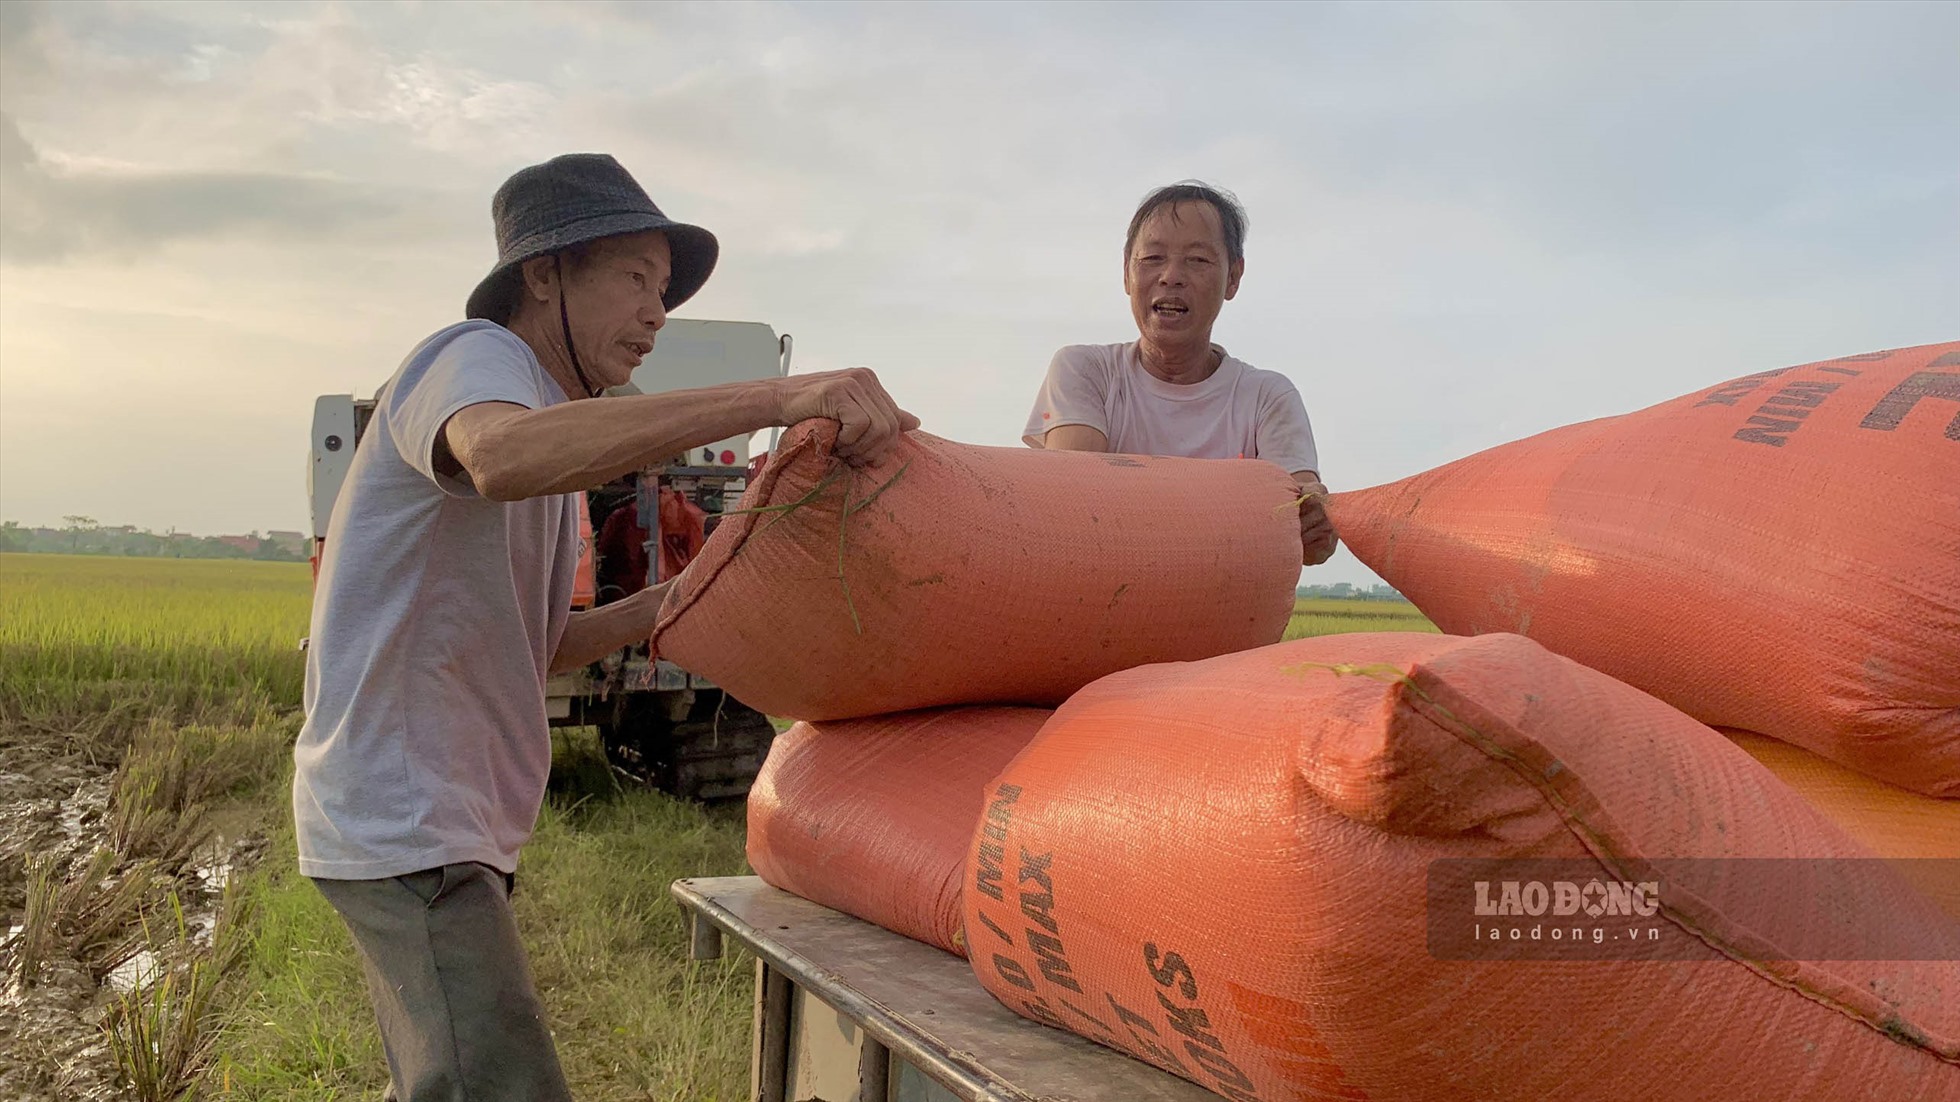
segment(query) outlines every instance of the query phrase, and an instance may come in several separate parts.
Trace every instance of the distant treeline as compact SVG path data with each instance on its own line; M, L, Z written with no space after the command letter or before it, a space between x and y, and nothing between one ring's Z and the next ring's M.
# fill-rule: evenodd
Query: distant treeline
M238 559L291 562L307 562L304 545L254 535L241 537L194 536L180 533L161 534L124 527L107 528L89 523L72 523L63 529L27 528L13 521L0 523L0 552L7 552L199 559Z
M1320 598L1406 602L1407 598L1388 586L1379 584L1371 587L1356 586L1348 583L1338 583L1331 585L1312 585L1297 587L1296 598L1303 599Z

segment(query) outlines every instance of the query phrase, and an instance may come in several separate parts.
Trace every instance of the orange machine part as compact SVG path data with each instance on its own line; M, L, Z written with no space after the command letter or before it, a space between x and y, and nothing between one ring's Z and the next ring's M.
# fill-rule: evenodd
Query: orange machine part
M588 609L594 606L596 598L596 587L593 527L591 523L589 500L582 495L577 512L579 521L578 560L574 577L574 587L571 605L573 609Z
M1873 777L1923 793L1960 797L1960 342L1881 352L1757 373L1628 415L1574 425L1502 446L1392 484L1332 497L1329 516L1354 553L1450 633L1515 632L1660 697L1708 724L1770 733Z
M678 577L699 553L705 543L706 513L678 489L660 488L658 512L660 534L659 547L660 572L657 580L663 581Z

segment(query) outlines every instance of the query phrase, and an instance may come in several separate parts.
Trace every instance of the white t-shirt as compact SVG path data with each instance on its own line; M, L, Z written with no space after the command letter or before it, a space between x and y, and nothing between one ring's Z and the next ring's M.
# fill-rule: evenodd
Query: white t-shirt
M569 400L521 339L493 322L469 321L443 329L417 347L382 391L331 516L315 595L306 663L305 722L297 741L293 796L300 871L311 878L380 879L452 863L479 862L509 874L533 829L546 787L552 754L544 690L548 665L566 628L577 560L578 495L553 495L508 503L486 500L464 479L439 475L433 467L437 434L452 414L471 404L500 401L538 409Z
M1123 344L1067 346L1056 352L1025 429L1024 443L1039 448L1048 430L1067 425L1087 425L1103 433L1116 453L1203 458L1256 458L1273 462L1289 472L1320 471L1311 426L1298 391L1284 375L1255 368L1219 350L1221 365L1209 378L1194 384L1172 384L1151 375L1141 363L1137 341Z

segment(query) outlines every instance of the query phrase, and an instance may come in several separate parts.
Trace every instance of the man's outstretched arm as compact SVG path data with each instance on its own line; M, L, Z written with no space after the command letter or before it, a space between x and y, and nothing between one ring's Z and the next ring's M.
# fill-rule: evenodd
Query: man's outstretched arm
M626 646L646 641L651 636L661 603L671 584L671 580L645 588L621 600L593 609L571 613L548 672L555 674L582 667Z
M837 455L851 463L872 461L896 443L901 433L918 427L918 419L898 408L869 369L859 369L732 384L694 390L568 402L538 410L501 402L485 402L457 410L438 433L434 459L439 474L466 474L478 493L493 500L506 501L584 490L717 440L818 416L840 421Z

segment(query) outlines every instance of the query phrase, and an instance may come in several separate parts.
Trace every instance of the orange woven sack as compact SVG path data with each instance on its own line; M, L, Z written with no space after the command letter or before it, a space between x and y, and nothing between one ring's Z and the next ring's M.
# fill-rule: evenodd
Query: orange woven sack
M1793 745L1745 731L1724 729L1726 735L1851 837L1877 856L1900 859L1900 874L1950 914L1960 919L1960 801L1945 800L1901 789L1847 769Z
M653 641L660 654L765 713L807 720L848 718L951 704L1002 703L1052 706L1101 675L1148 662L1202 658L1277 641L1290 617L1301 558L1292 477L1270 463L1142 457L968 446L914 431L874 468L854 470L831 457L837 423L813 419L788 431L766 468L664 600Z
M1135 1055L1234 1100L1456 1100L1954 1099L1960 1082L1960 927L1722 736L1653 698L1510 633L1467 638L1407 633L1323 636L1194 663L1151 666L1106 677L1075 695L989 788L965 894L970 963L985 987L1013 1009ZM1462 881L1461 868L1486 864L1567 870L1555 879ZM1867 939L1916 949L1899 960L1809 958L1817 945L1852 954Z
M1450 634L1512 631L1647 691L1712 725L1742 728L1781 737L1861 772L1923 793L1960 797L1960 342L1875 353L1754 374L1634 413L1565 427L1492 449L1393 484L1332 497L1329 514L1347 546Z
M972 706L816 724L799 723L777 737L748 798L748 862L760 877L773 886L963 956L961 896L967 850L981 812L984 786L1032 739L1051 712L1044 709Z

